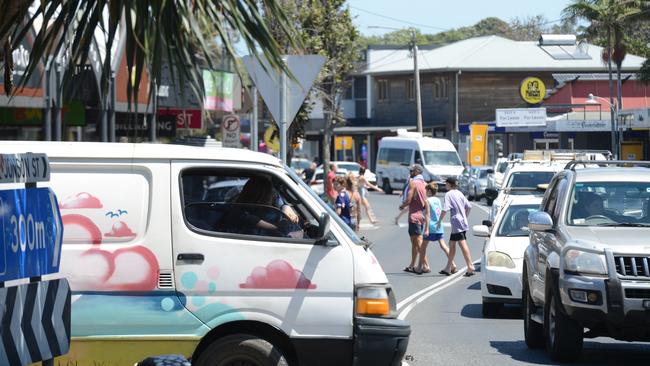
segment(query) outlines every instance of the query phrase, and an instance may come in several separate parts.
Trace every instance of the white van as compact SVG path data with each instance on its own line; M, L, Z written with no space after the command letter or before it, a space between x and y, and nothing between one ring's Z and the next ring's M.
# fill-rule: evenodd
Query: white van
M272 156L246 150L146 144L39 142L0 142L2 153L37 152L48 154L51 166L51 186L58 196L64 229L62 268L72 287L72 343L69 355L59 362L83 365L132 365L149 355L180 354L191 358L193 365L399 365L405 352L410 332L408 324L396 318L395 297L380 264L367 246L292 171ZM212 193L216 187L230 186L233 192ZM293 212L297 221L291 220L285 210Z
M424 137L418 133L399 131L397 137L385 137L380 140L376 163L377 183L387 194L391 194L394 189L401 190L409 179L409 166L416 163L420 164L426 169L423 173L425 180L438 182L440 190L444 190L444 181L448 176L458 177L464 169L454 145L447 139Z

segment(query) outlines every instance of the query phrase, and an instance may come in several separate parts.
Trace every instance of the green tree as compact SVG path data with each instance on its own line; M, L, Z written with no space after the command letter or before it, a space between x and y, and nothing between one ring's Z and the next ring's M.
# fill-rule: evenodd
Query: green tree
M625 36L625 26L641 14L641 1L637 0L576 0L563 10L563 17L568 20L585 20L590 23L585 29L585 34L598 37L604 37L606 46L603 55L603 59L608 64L610 104L614 105L613 96L612 61L616 62L617 72L618 94L617 104L619 111L622 107L621 102L621 82L620 69L626 53ZM614 124L614 112L612 109L611 114L612 124ZM615 140L611 149L616 149Z
M280 8L278 0L261 0L266 12L263 18L257 0L193 0L143 1L121 0L53 0L37 2L35 6L36 12L30 16L28 10L31 1L0 0L0 54L9 59L10 50L15 49L36 19L41 18L44 25L37 34L24 80L28 80L40 61L51 49L58 50L65 46L66 38L73 40L67 47L70 55L65 79L70 81L76 65L86 63L95 30L101 28L107 35L106 49L111 49L122 19L126 30L125 38L126 58L129 74L134 70L135 84L127 83L128 97L137 96L143 71L147 67L153 79L159 79L163 55L169 60L172 68L181 73L194 88L198 95L202 95L200 68L196 68L196 59L203 59L210 68L216 64L217 58L206 39L202 29L213 28L230 57L235 57L235 52L227 29L235 30L250 50L259 50L269 61L272 67L285 68L279 46L269 29L267 19L274 19L280 30L293 45L298 46L295 31ZM110 66L110 52L107 52L103 64L102 89L106 92ZM5 78L5 89L8 93L12 88L10 78ZM11 67L11 62L5 62L5 74ZM104 16L106 10L108 17Z

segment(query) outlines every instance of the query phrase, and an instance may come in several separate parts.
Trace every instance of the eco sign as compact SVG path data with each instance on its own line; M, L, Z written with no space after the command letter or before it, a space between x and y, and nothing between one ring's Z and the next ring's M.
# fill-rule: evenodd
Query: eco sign
M56 197L50 188L30 188L28 189L17 189L0 191L0 253L0 282L24 278L35 277L58 272L59 268L63 232L61 219Z
M529 104L538 104L543 101L546 94L546 90L544 82L540 79L536 77L528 77L521 82L520 89L520 95L525 102Z

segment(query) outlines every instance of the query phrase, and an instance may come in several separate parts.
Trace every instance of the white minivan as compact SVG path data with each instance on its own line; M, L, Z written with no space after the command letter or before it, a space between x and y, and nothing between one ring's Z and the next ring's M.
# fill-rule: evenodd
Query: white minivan
M4 142L0 142L2 153L46 152L51 164L51 187L58 196L64 229L64 239L61 269L72 287L72 342L69 354L59 362L83 365L132 365L150 355L181 354L192 359L192 365L400 365L411 332L408 324L396 318L395 297L383 269L367 245L289 168L270 155L235 149L209 148L154 144L81 143L57 142Z
M408 132L400 130L397 137L385 137L380 140L376 162L377 183L387 194L391 194L393 190L402 190L409 178L409 167L417 162L427 170L423 173L425 180L438 182L440 191L445 189L444 180L449 176L457 177L461 174L464 168L453 144L447 139L424 137L418 133Z

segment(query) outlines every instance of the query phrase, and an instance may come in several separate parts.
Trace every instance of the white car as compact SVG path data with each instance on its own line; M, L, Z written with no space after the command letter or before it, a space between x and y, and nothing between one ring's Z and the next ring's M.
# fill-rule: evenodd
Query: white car
M319 168L317 168L310 182L310 186L315 193L319 195L324 194L324 189L323 178L324 172L321 165ZM336 176L346 176L348 172L346 169L341 168L337 168Z
M333 161L329 163L335 164L338 169L343 169L347 171L352 173L353 175L357 176L361 165L355 162L341 161ZM364 176L370 184L376 185L377 179L376 175L369 169L366 169ZM322 164L318 168L322 169Z
M481 261L483 265L480 272L482 299L482 312L484 317L491 317L496 316L504 303L521 303L522 295L522 273L524 253L529 243L528 217L530 213L538 211L543 197L527 196L512 196L507 202L503 212L491 226L483 225L477 225L473 227L473 235L487 238L483 250Z
M508 159L506 158L499 158L496 162L493 171L494 169L494 181L496 188L500 188L504 178L506 170L508 166Z

